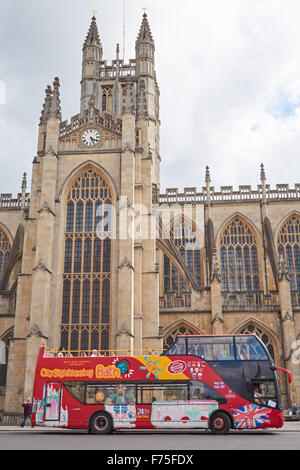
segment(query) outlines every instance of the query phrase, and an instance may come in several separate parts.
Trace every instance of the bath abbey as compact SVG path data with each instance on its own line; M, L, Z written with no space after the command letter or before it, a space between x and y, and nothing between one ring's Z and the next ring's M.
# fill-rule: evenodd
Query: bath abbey
M24 398L31 396L37 355L42 343L54 350L72 351L73 355L92 350L121 355L140 355L146 350L158 354L172 345L178 335L256 334L265 345L277 366L292 372L292 383L288 382L286 373L278 372L283 405L300 404L300 184L269 186L264 165L257 169L258 187L242 186L235 190L230 186L214 187L209 163L199 180L200 189L195 187L160 189L160 91L155 69L155 44L146 12L143 14L135 45L135 56L126 63L120 57L119 44L111 61L105 60L96 17L92 17L82 49L81 95L78 99L78 114L63 121L61 110L60 80L55 76L42 98L36 154L32 156L32 175L30 183L24 173L19 195L0 194L0 416L5 423L21 415Z

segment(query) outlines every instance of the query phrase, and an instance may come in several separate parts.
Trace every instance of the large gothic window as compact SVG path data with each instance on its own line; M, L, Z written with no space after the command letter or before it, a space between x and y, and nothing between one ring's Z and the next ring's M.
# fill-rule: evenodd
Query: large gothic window
M247 224L240 217L235 217L226 227L223 231L220 238L220 253L221 263L222 285L222 290L234 294L238 292L243 292L249 295L260 290L258 255L257 241L253 232Z
M111 282L111 223L112 193L108 182L96 171L89 169L82 173L72 186L68 195L65 234L65 245L61 329L61 346L68 350L89 350L94 349L105 350L109 349L109 337Z
M200 286L201 282L200 250L199 240L196 234L195 229L191 223L181 218L172 225L170 232L170 237L191 274L197 286ZM164 293L174 293L178 296L181 296L187 290L185 281L181 274L176 267L166 255L164 255Z
M9 241L4 231L0 228L0 279L2 278L4 273L5 267L9 257L11 248L10 245Z
M284 254L286 261L289 275L290 279L290 286L292 291L298 291L300 294L300 219L297 215L292 215L282 227L279 234L278 239L278 245L279 249L283 249Z

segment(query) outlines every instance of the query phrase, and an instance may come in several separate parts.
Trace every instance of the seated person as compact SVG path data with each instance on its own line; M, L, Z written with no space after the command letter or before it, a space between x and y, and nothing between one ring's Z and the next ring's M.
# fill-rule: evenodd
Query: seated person
M291 411L293 416L296 416L299 412L300 411L299 406L298 408L296 404L293 404L291 408L290 407L290 411Z

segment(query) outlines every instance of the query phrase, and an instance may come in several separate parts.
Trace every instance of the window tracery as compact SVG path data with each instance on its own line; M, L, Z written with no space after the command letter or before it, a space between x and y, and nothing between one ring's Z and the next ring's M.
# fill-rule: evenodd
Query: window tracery
M201 281L200 249L199 237L198 239L194 226L189 222L181 218L172 225L170 232L170 236L182 259L193 277L196 285L201 286ZM184 278L175 265L165 253L164 258L164 293L174 293L178 296L187 291L186 283Z
M95 348L100 350L108 349L109 343L110 301L111 279L111 222L112 194L109 184L98 172L88 169L82 173L72 186L67 199L64 264L61 327L61 346L68 350L89 350Z
M249 295L260 290L258 252L256 237L246 222L236 216L226 227L223 231L220 238L220 251L222 286L222 290L230 293L245 292Z
M278 247L283 250L284 255L287 265L287 269L289 274L291 290L300 292L300 218L296 215L292 215L284 224L281 229L278 238Z
M102 90L102 112L106 112L110 114L112 113L112 96L113 92L112 91L112 87L104 87Z
M9 241L7 236L4 231L0 228L0 280L2 279L7 262L10 254L11 249Z

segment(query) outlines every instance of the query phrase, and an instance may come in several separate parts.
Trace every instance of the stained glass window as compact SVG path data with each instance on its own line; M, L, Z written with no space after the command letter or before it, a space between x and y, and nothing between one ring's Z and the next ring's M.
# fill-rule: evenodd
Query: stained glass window
M64 262L61 328L61 346L68 350L90 350L94 348L104 350L109 348L109 331L111 300L111 221L112 193L109 184L101 174L91 169L86 169L73 184L68 195L66 213L65 247Z
M248 295L260 290L259 274L258 253L256 237L248 225L240 217L235 217L226 227L223 231L220 238L220 254L222 281L222 290L232 293L241 292L246 292Z
M278 239L278 245L281 250L282 248L286 261L289 275L290 279L290 286L292 291L298 291L300 294L300 219L298 215L293 215L288 219L282 227L279 234Z

